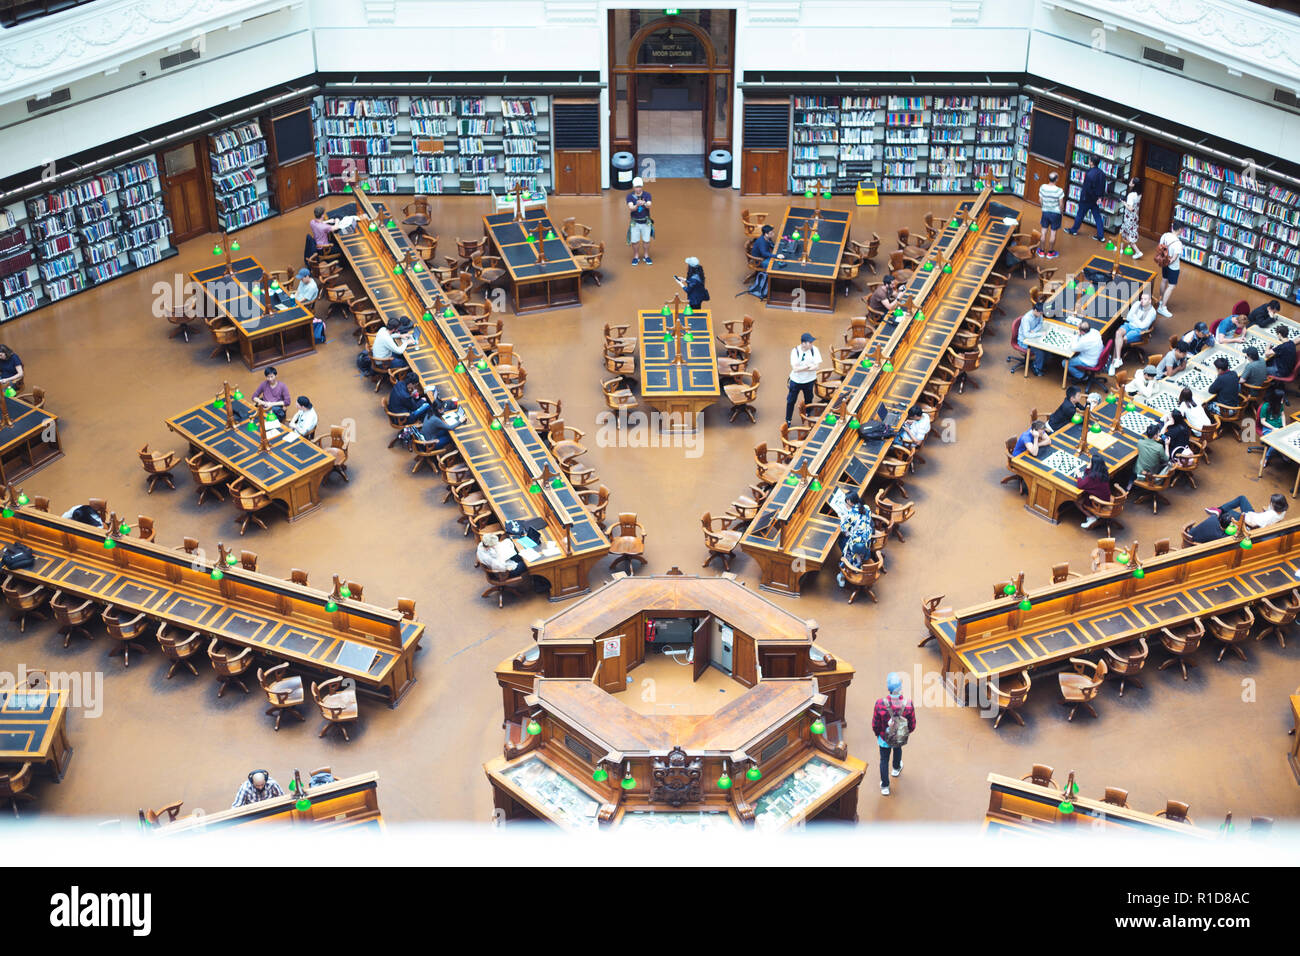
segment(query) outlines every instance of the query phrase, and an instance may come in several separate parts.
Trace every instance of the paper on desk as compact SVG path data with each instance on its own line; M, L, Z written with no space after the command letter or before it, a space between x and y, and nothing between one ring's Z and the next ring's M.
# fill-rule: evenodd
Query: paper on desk
M847 507L846 496L846 491L842 488L837 488L829 501L829 506L838 516L843 517Z
M1116 435L1104 432L1098 433L1089 432L1087 439L1088 444L1100 450L1104 450L1116 442L1118 438Z
M1003 217L1002 221L1003 225L1014 226L1019 224L1019 219L1015 217L1007 216L1009 217Z
M534 562L540 560L542 557L541 553L531 548L521 548L517 553L527 562Z
M547 541L540 552L543 557L549 557L561 554L561 550L557 544L553 541Z

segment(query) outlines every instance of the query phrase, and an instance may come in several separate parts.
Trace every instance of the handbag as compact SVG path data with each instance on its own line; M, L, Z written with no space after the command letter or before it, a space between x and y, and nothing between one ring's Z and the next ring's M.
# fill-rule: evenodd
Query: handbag
M0 552L0 563L7 569L13 570L18 569L27 569L33 567L35 562L34 552L26 545L19 543L15 543L5 546Z

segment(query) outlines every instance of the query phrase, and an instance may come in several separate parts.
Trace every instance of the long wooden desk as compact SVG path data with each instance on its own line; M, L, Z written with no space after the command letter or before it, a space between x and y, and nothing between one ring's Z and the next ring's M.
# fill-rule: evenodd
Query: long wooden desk
M951 608L939 608L927 616L926 625L941 647L943 672L953 688L964 679L988 679L1063 665L1066 660L1159 632L1160 628L1227 612L1267 597L1277 598L1300 585L1300 521L1297 517L1253 534L1251 548L1244 549L1234 537L1181 549L1156 557L1138 557L1145 576L1137 579L1131 566L1112 565L1085 576L1026 592L1031 608L1022 611L1015 595L954 612Z
M200 451L284 505L290 522L313 512L321 504L320 486L333 467L334 459L314 443L279 425L281 434L269 439L268 451L261 450L254 406L249 402L231 400L237 424L229 429L225 407L218 408L216 403L225 401L220 396L165 420L167 427L188 441L191 451Z
M426 390L436 388L439 397L456 397L469 414L466 422L451 432L452 439L498 519L529 524L543 522L553 553L526 560L529 572L550 582L552 600L587 592L590 570L609 552L609 539L575 492L540 435L529 426L527 417L491 363L462 361L476 343L464 318L448 305L436 280L426 269L404 268L399 276L394 271L397 262L410 263L413 250L398 224L388 228L386 207L359 193L355 208L379 226L374 233L364 227L333 234L381 317L411 317L420 331L419 345L406 351L407 362ZM537 480L545 468L560 477L549 482ZM500 413L503 427L492 429L492 419ZM343 215L354 209L351 205L335 212Z
M68 689L14 689L0 692L0 765L18 765L31 762L45 768L56 781L62 779L72 753L66 731L66 721L68 706Z
M678 341L674 316L665 317L659 310L640 310L638 315L641 391L642 400L663 415L670 416L670 427L688 431L696 429L697 416L717 401L721 393L719 383L711 313L707 310L694 311L691 315L682 314L677 320L685 330ZM679 348L682 361L677 362Z
M1150 424L1160 422L1160 414L1136 401L1103 403L1090 419L1103 427L1099 433L1087 432L1087 450L1080 455L1079 445L1086 423L1071 424L1052 434L1052 442L1035 455L1025 451L1009 460L1010 470L1021 477L1028 489L1027 511L1054 524L1058 523L1061 509L1067 505L1076 504L1082 493L1077 485L1077 479L1083 475L1089 464L1088 455L1099 453L1105 461L1112 480L1136 459L1138 439ZM1113 429L1117 415L1120 425L1118 433ZM1126 404L1134 405L1131 410L1126 409Z
M382 832L384 827L377 796L378 773L371 772L337 780L331 783L307 789L306 794L311 806L301 810L297 808L299 794L287 792L282 796L210 814L190 815L148 831L153 835L164 836L201 834L210 830L222 830L252 824L257 826L260 834L264 825L297 827L309 826L315 831L325 828L370 829Z
M218 312L232 322L238 332L241 356L249 369L256 369L315 352L311 312L288 297L290 304L287 308L272 307L270 314L264 314L264 298L268 290L253 291L253 285L260 285L266 273L262 264L252 257L243 257L232 261L233 276L225 276L225 263L190 272L192 280L200 285Z
M57 416L42 409L38 409L16 398L6 398L0 389L0 402L7 408L10 425L0 424L0 483L7 485L17 482L62 457Z
M905 412L926 387L982 286L996 266L1016 227L1002 220L1018 216L1017 211L992 200L987 188L978 198L960 202L957 210L968 212L978 227L972 232L964 222L946 226L933 245L952 266L952 271L918 269L904 288L903 297L911 295L917 311L900 318L890 315L876 331L864 355L878 348L893 370L864 358L852 370L830 400L830 409L843 404L843 415L828 415L815 425L791 461L791 473L806 467L809 481L783 482L772 489L742 538L742 548L759 563L762 587L798 595L802 575L819 570L826 562L839 536L839 519L828 504L837 489L865 490L893 441L865 443L858 436L856 423L866 423L885 407ZM821 488L812 489L812 477L817 479Z
M767 304L771 307L808 311L834 312L836 285L842 257L850 236L851 212L792 205L787 209L778 234L778 251L785 240L792 251L784 253L784 259L773 255L766 270L769 278L769 292ZM803 236L817 236L809 245L808 261L802 261L804 245ZM792 238L796 230L801 234L799 239Z
M223 567L219 581L211 577L217 562L135 538L117 537L112 549L104 547L105 531L25 506L14 510L11 517L0 516L0 546L20 540L35 552L34 567L9 571L16 577L79 597L172 624L184 633L193 630L321 675L353 677L359 690L380 696L393 707L414 682L414 654L425 625L404 619L399 613L349 599L338 598L335 612L325 609L331 594L232 566Z
M1151 833L1196 839L1212 839L1214 834L1190 824L1171 821L1159 816L1076 794L1071 797L1072 812L1067 813L1058 809L1063 800L1064 780L1060 790L990 772L987 779L991 791L984 826L987 832L1003 826L1043 833L1054 826L1082 830L1100 836L1121 836L1127 833Z
M523 220L516 222L514 211L483 216L484 228L509 276L515 313L520 314L581 304L581 270L561 232L553 223L544 207L525 209ZM542 262L538 253L539 245L546 256ZM537 234L540 225L541 239Z

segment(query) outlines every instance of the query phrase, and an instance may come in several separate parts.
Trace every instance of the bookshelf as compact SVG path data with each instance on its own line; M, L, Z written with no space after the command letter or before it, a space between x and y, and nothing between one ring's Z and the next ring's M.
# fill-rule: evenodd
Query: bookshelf
M819 180L837 179L838 147L840 136L840 111L837 97L823 96L795 95L793 99L793 128L791 162L791 191L797 194L816 188Z
M846 95L839 99L839 127L834 190L838 193L853 193L859 181L879 179L878 167L881 161L880 140L883 128L884 96Z
M973 180L968 190L975 192L990 184L1004 191L1014 187L1015 146L1019 130L1019 96L1007 95L974 97L974 144L969 176Z
M1122 222L1124 201L1131 172L1135 138L1133 132L1104 124L1094 119L1081 115L1076 117L1076 124L1064 211L1067 215L1076 216L1082 192L1083 179L1094 156L1100 160L1099 166L1108 178L1108 192L1099 201L1106 231L1117 232Z
M209 160L218 221L223 232L232 232L268 218L273 213L267 165L268 148L259 121L255 118L209 134Z
M1023 197L1025 193L1029 155L1031 120L1033 101L1029 96L1019 95L1017 99L1016 121L1014 141L1014 155L1012 166L1011 189L1017 195Z
M1300 191L1262 177L1249 177L1238 171L1186 153L1179 173L1173 219L1185 228L1185 260L1274 297L1300 303L1300 287L1296 284L1300 265Z
M0 321L7 321L31 311L45 304L33 246L27 228L27 214L24 202L14 202L0 211Z
M931 137L928 114L930 98L926 96L891 96L886 97L880 186L881 192L896 193L917 193L925 191L927 186L925 177Z

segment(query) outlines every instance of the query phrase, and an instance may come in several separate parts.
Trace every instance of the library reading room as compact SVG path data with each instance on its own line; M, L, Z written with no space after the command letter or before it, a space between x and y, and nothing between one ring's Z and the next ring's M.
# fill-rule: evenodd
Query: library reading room
M1280 0L733 0L654 10L621 0L0 0L0 580L0 833L24 859L124 866L241 865L290 853L309 866L572 864L618 856L620 865L832 865L986 866L1014 847L1017 866L1273 865L1300 857L1300 12Z

